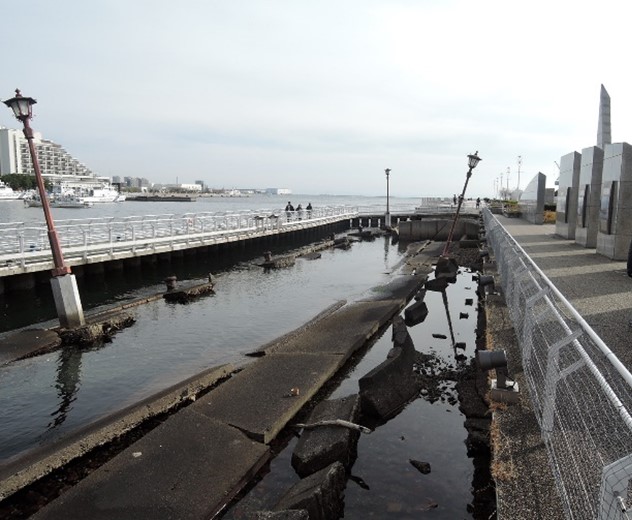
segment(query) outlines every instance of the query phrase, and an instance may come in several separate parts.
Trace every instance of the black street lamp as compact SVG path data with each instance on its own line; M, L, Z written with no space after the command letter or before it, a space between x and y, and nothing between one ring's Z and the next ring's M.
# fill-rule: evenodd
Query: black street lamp
M68 328L82 326L85 322L75 277L71 273L70 267L65 264L61 248L54 224L52 215L33 140L33 131L30 125L30 120L32 116L32 107L36 102L34 98L21 96L20 89L16 89L16 96L3 102L12 109L16 118L22 122L24 127L24 134L27 140L35 174L39 194L41 199L48 232L48 236L53 258L53 266L51 283L56 306L61 326Z
M452 239L454 231L459 215L462 204L465 198L466 189L473 170L482 159L478 155L478 150L473 154L468 155L468 165L469 169L466 175L466 180L461 194L458 200L456 212L447 238L446 244L443 251L442 256L447 256Z
M390 203L389 180L389 176L391 171L390 167L385 169L386 179L386 203L385 226L390 229L391 226Z

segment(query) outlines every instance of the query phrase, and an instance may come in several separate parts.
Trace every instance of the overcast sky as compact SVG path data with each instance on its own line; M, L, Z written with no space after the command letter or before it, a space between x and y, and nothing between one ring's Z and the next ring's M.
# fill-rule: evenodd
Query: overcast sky
M600 85L604 84L612 99L612 141L632 141L631 3L626 1L494 0L223 0L160 0L24 1L4 9L0 29L2 48L1 100L12 97L16 87L38 100L32 126L45 137L59 143L99 175L147 177L151 182L188 183L203 179L210 187L287 187L295 193L383 195L386 188L384 168L391 168L391 194L398 196L440 196L461 192L467 170L467 155L477 151L482 160L470 180L467 196L491 196L500 179L514 189L518 182L518 156L522 156L521 188L538 172L546 173L549 185L553 185L561 155L596 144ZM19 127L8 107L0 112L0 126Z

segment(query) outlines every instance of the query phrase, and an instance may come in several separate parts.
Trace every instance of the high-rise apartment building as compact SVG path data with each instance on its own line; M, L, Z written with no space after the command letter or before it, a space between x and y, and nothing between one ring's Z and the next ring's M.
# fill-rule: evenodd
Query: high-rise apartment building
M62 146L47 139L43 139L40 133L35 132L33 140L37 155L42 175L52 177L72 175L77 176L94 176L89 168L68 153ZM27 141L22 131L0 127L0 175L11 174L22 174L35 175Z

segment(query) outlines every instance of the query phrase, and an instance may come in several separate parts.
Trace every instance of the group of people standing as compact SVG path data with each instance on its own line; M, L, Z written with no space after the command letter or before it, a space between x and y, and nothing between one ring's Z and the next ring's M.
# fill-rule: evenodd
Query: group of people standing
M285 208L286 215L289 221L293 212L296 212L299 219L299 221L302 217L303 213L303 209L301 204L299 203L295 209L290 200L288 203ZM305 209L307 212L307 218L311 218L312 206L310 201Z

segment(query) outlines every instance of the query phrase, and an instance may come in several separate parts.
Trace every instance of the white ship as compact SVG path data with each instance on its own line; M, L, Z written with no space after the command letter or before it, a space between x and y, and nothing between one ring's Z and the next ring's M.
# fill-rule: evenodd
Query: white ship
M78 196L74 191L70 190L63 191L55 190L50 196L47 194L49 205L52 208L56 207L61 208L81 208L92 207L93 203L85 200L84 198ZM30 207L42 207L42 202L41 197L37 191L33 190L23 198L25 206Z
M78 194L83 201L93 203L104 203L121 202L125 201L126 197L124 194L120 193L116 187L109 184L103 184L101 185L82 189Z
M2 181L0 181L0 200L16 200L20 197L20 193L13 190L12 188Z

